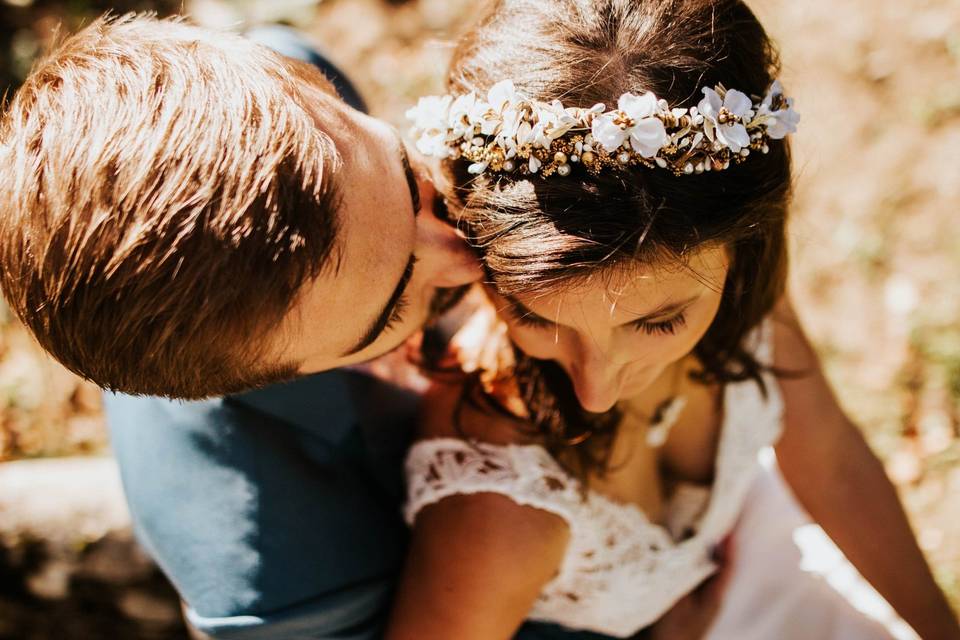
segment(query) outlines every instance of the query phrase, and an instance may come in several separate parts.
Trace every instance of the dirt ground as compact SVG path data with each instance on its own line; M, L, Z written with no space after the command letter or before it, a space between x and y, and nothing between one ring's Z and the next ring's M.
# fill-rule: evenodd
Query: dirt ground
M819 348L838 396L885 462L904 499L922 545L955 605L960 605L960 295L960 234L954 229L960 207L960 4L955 0L846 0L755 0L750 3L780 45L784 64L782 78L804 119L794 140L797 174L792 229L793 293L800 315ZM297 0L267 3L197 0L187 5L201 23L217 26L252 20L284 19L305 28L356 81L376 114L402 126L402 113L419 95L439 90L452 38L476 17L479 3L462 0L329 0L318 5ZM96 392L41 355L11 318L0 315L0 460L101 451L106 445ZM41 25L19 39L21 54L28 55L47 33Z

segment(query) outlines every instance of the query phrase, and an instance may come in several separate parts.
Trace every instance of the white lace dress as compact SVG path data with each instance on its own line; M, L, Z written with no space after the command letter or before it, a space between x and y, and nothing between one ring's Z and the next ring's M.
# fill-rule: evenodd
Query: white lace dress
M634 505L617 503L590 489L583 497L580 486L540 445L493 445L448 438L425 440L414 444L407 457L408 500L404 515L410 525L421 508L452 495L489 492L505 495L518 503L551 512L565 519L572 535L559 573L543 590L528 617L625 638L660 618L672 605L717 569L710 557L712 549L732 529L757 468L757 452L777 439L781 431L781 404L773 377L767 381L768 396L765 400L756 382L727 385L724 391L724 412L712 491L691 485L680 486L665 507L666 527L652 522ZM766 357L769 348L762 339L757 357Z
M755 381L726 385L723 400L724 412L712 488L681 484L666 505L664 526L650 521L638 507L616 502L590 489L583 498L579 484L539 445L494 445L451 438L423 440L414 444L407 456L408 499L404 516L411 525L420 509L453 495L486 492L504 495L516 502L555 514L567 521L572 534L558 575L544 587L528 618L624 638L655 622L677 602L717 569L710 558L712 550L734 527L760 468L757 453L777 440L782 430L782 403L775 378L766 373L766 398ZM755 352L760 362L770 362L769 327L754 336Z

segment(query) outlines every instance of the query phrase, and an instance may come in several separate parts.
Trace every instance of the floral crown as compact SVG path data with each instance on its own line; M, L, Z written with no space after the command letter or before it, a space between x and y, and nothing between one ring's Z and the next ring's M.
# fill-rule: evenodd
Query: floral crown
M558 100L548 103L529 99L516 91L511 79L494 84L483 101L474 92L456 97L450 95L424 97L406 114L414 123L412 134L421 153L432 157L470 160L468 171L474 175L489 172L526 175L539 173L542 177L570 175L575 165L580 164L593 176L606 167L646 166L672 170L676 176L727 169L732 161L743 162L752 151L769 152L768 140L781 139L795 130L801 116L793 109L793 99L784 97L779 80L774 82L763 99L755 102L743 92L718 85L714 89L703 87L704 97L695 108L673 108L650 92L640 95L625 93L620 97L616 109L608 111L603 103L587 109L566 107Z

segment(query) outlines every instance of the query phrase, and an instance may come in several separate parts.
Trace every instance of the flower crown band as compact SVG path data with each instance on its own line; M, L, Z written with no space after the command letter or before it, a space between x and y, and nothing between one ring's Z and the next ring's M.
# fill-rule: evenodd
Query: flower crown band
M483 101L474 92L456 97L450 95L423 97L406 115L414 122L412 134L421 153L433 157L469 160L468 172L477 175L487 172L525 175L568 176L579 163L593 176L605 169L640 165L671 170L677 176L721 170L746 159L752 151L769 152L768 140L777 140L795 132L800 116L793 108L793 99L784 97L780 81L774 81L764 98L754 101L742 92L720 86L702 89L704 97L695 108L673 108L650 92L640 95L625 93L620 97L616 109L608 111L603 103L587 109L566 107L558 100L548 103L532 100L516 91L512 80L505 80L492 87Z

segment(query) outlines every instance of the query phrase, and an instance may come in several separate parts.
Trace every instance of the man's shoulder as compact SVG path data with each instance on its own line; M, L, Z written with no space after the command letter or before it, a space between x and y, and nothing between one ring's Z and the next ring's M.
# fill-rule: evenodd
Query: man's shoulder
M138 534L197 615L210 619L263 615L340 592L352 585L372 584L374 596L399 568L407 533L400 516L403 442L383 443L405 418L390 419L391 412L381 406L375 413L362 401L382 389L366 380L325 375L242 395L192 402L110 395L105 400L113 446ZM367 438L363 428L380 435L381 441Z

